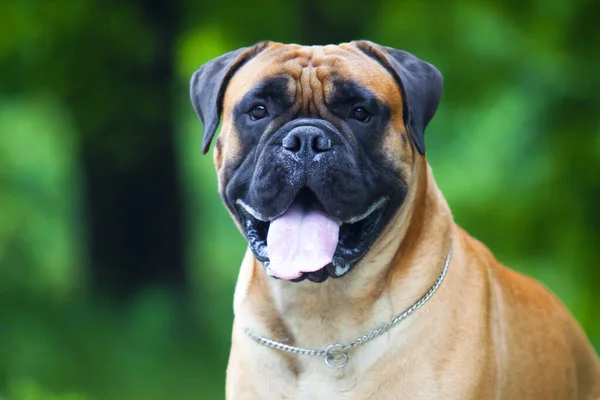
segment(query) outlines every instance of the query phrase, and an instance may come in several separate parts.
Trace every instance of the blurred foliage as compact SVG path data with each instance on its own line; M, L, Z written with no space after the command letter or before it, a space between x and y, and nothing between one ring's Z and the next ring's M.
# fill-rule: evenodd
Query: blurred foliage
M501 2L467 0L459 3L377 0L368 4L354 0L276 2L272 0L212 2L174 1L164 19L165 39L155 28L148 12L157 2L7 0L0 3L0 289L0 399L20 400L167 399L222 399L231 325L233 288L245 244L219 199L211 158L200 156L201 127L187 99L187 82L192 72L202 63L225 52L263 39L316 44L363 38L407 50L437 65L446 78L442 104L426 135L429 161L460 225L489 246L501 262L540 279L566 303L583 326L596 348L600 348L600 205L600 73L600 31L597 27L600 3L587 1ZM125 171L135 168L137 160L152 157L145 130L127 117L131 111L150 122L167 118L175 136L177 166L172 179L180 189L183 203L185 266L189 289L183 297L174 289L151 284L126 302L94 293L90 251L90 211L85 202L88 181L82 155L83 147ZM166 42L173 50L169 55L174 74L128 84L161 54L156 44ZM161 84L169 78L170 108L149 90ZM113 134L115 126L107 123L113 117L128 134Z

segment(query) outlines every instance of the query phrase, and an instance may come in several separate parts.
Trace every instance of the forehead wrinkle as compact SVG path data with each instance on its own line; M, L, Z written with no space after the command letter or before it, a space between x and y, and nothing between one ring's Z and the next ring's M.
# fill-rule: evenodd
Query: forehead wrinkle
M312 88L313 96L314 103L317 111L320 117L324 118L332 115L327 107L326 100L326 91L328 87L332 85L331 75L321 67L317 67L312 71L310 83Z
M302 69L302 73L298 83L300 90L301 95L298 99L301 109L306 112L310 112L310 110L312 99L312 88L310 84L310 77L311 73L310 68L306 67Z

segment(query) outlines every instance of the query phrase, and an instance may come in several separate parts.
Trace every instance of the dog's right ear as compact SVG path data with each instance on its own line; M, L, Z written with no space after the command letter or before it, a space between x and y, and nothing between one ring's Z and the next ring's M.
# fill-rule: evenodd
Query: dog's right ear
M220 56L202 65L192 76L190 84L190 95L193 106L204 127L204 134L202 144L202 154L206 154L218 127L222 111L223 101L223 97L229 81L238 69L268 46L268 42L261 42L253 46L239 49Z

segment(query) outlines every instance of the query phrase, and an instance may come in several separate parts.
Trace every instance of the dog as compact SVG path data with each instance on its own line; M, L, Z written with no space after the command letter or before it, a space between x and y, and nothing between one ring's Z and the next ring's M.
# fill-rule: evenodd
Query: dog
M222 55L200 67L190 80L191 101L204 127L202 153L206 154L222 119L213 152L220 196L248 243L235 290L232 344L227 371L226 398L235 399L600 399L600 362L583 331L561 302L538 282L501 265L484 245L456 225L447 203L436 184L425 155L424 130L436 111L442 92L442 76L435 67L407 52L364 41L356 41L339 45L305 46L263 42Z

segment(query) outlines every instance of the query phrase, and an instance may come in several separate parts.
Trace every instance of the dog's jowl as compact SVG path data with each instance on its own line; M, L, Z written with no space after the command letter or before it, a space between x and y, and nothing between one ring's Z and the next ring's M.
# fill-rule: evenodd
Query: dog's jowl
M600 362L584 334L562 303L540 284L499 264L487 248L454 224L449 207L436 184L426 159L424 131L437 109L442 94L442 76L434 66L406 52L362 41L332 46L299 46L265 42L222 55L200 67L191 80L191 101L204 126L203 153L208 151L221 121L222 125L214 146L214 158L222 199L249 245L241 267L234 298L235 315L226 391L230 399L600 399Z

